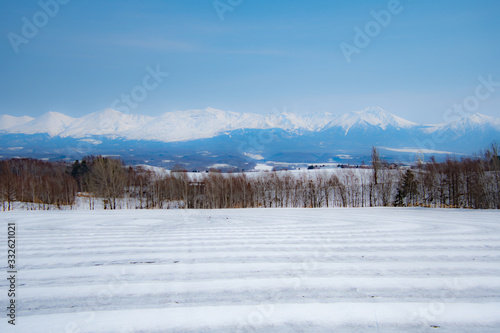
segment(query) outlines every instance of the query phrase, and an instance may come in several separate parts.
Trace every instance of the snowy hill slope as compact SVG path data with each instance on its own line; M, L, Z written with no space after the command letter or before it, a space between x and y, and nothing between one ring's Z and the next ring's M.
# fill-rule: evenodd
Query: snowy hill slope
M21 304L22 315L15 324L19 332L65 332L70 326L79 332L438 332L498 332L500 328L500 229L498 211L377 208L337 209L169 210L113 211L87 211L3 212L8 220L15 221L22 230L17 236L24 249L18 268L22 283L16 304ZM10 332L5 317L0 324L0 332Z

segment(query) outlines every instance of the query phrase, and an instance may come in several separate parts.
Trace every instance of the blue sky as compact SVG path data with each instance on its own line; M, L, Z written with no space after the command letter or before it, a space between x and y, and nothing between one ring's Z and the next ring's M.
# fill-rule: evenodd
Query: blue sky
M74 0L61 4L53 17L45 14L37 0L2 1L0 5L0 90L0 114L37 116L52 110L76 117L114 105L123 108L122 96L135 91L137 98L129 109L131 113L157 115L170 111L211 107L229 111L267 113L284 110L301 113L326 111L339 114L375 105L415 122L443 122L446 110L474 95L481 76L500 83L500 2L495 0L461 1L400 0L398 13L390 13L390 23L383 26L376 22L371 12L389 11L391 1L273 0L219 0L229 10L217 13L213 0L82 1ZM500 117L500 86L468 110ZM368 45L361 45L348 64L340 46L342 42L355 46L355 26L365 32L376 23ZM155 68L170 74L159 82L147 80L149 90L144 89L144 78ZM36 34L24 27L26 20L31 24L38 23ZM57 0L40 0L47 4Z

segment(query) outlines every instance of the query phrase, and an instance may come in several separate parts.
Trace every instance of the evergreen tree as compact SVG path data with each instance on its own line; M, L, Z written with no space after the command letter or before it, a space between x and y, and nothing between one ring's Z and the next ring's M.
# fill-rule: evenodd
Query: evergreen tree
M72 167L71 176L77 180L80 173L81 164L80 164L79 160L77 160L73 163Z
M408 206L408 204L411 204L416 197L418 193L417 188L417 183L414 174L409 168L402 178L399 184L396 195L394 205L397 206Z
M78 191L83 192L84 190L84 176L89 172L89 168L87 164L85 159L83 159L81 163L77 160L72 164L71 176L77 181L78 189Z

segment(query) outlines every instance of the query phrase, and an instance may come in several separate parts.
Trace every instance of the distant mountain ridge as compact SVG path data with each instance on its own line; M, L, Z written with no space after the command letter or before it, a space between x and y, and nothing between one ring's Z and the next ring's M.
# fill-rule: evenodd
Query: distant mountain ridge
M324 113L302 115L286 112L272 114L238 113L210 108L203 110L195 110L168 112L162 115L155 117L127 114L111 109L92 113L79 118L73 118L57 112L49 112L37 118L33 118L28 116L16 117L5 115L0 116L0 132L22 134L47 134L51 137L57 137L86 138L94 136L104 136L110 138L120 138L128 140L152 140L162 142L174 142L213 138L224 133L236 130L249 129L279 129L296 133L311 132L319 132L334 128L342 129L346 136L352 129L365 130L376 128L383 130L391 129L418 129L424 132L431 133L440 130L452 132L456 135L464 134L471 129L477 129L483 127L489 127L500 132L500 119L479 114L474 114L447 124L433 125L423 125L406 120L377 107L373 107L360 111L354 111L340 116Z
M252 164L273 161L283 163L300 162L323 163L327 162L354 163L368 160L371 146L379 147L387 160L398 161L413 161L416 154L456 154L460 156L478 152L493 142L500 143L500 118L477 114L472 114L448 123L434 125L411 122L377 107L338 115L322 113L301 115L289 112L268 114L240 113L212 109L169 112L156 117L128 114L109 109L75 118L56 112L49 112L39 117L15 117L7 115L0 116L0 157L27 157L73 159L89 154L119 155L126 160L157 165L180 162L193 167L206 167L212 164L249 168Z

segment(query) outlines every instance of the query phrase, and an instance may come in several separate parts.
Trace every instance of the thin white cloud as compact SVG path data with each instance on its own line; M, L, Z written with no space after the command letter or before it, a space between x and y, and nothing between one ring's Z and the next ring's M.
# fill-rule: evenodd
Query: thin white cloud
M285 53L283 52L278 50L268 49L257 49L253 50L247 49L248 50L242 49L236 49L232 50L224 50L219 52L226 54L245 55L282 55Z
M160 51L174 51L191 52L199 50L199 48L197 45L187 42L183 41L169 40L161 38L153 39L132 39L120 39L115 41L116 46L117 45L138 48L148 49Z
M121 38L114 41L115 46L116 45L127 47L146 49L157 51L174 52L201 52L221 54L248 55L265 55L270 56L283 55L284 52L274 49L236 49L203 47L199 45L185 41L171 40L160 38L149 39L129 38Z

